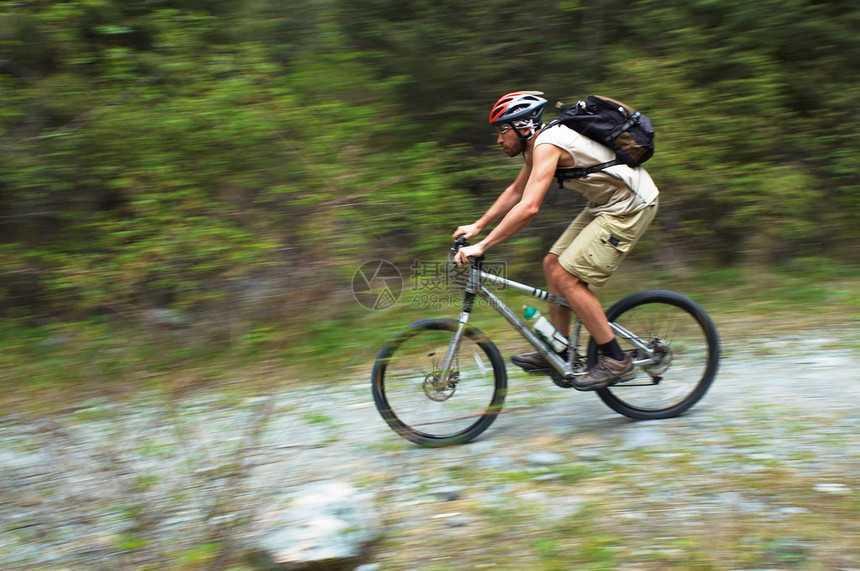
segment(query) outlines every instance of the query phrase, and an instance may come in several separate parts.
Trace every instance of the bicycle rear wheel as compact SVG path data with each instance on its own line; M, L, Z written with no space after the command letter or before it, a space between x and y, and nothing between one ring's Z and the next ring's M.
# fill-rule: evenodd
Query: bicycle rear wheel
M680 415L699 401L705 394L714 380L719 363L720 349L716 327L706 312L697 304L683 295L668 291L653 290L636 293L617 302L607 312L608 320L620 325L648 344L655 354L650 362L639 365L637 377L633 380L597 390L599 397L613 410L628 417L643 420L669 418ZM592 338L588 351L589 364L596 362L597 349ZM625 351L635 348L619 335L618 339ZM643 359L647 356L640 352L633 357Z
M506 396L507 384L505 364L496 346L478 329L467 326L446 379L442 379L440 368L453 334L459 326L456 319L426 319L414 322L383 346L374 364L372 375L372 388L375 405L388 425L403 438L424 446L436 447L469 442L486 430L494 421L501 410Z

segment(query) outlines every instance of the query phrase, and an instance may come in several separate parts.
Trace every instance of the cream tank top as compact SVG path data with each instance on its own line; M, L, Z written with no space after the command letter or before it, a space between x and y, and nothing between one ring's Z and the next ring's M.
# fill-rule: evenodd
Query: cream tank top
M659 195L659 190L646 170L642 167L632 168L622 163L578 179L570 179L564 182L564 187L581 192L589 202L587 209L593 214L627 215L635 213L653 203ZM559 124L539 132L534 145L552 144L568 152L573 159L576 167L589 167L615 159L615 153L609 148L563 125Z

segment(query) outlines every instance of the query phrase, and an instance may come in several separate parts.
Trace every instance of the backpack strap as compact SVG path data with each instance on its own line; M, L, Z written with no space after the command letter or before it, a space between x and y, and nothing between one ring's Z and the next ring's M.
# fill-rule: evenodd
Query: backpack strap
M562 186L565 181L572 179L582 178L591 174L605 170L605 169L621 163L616 159L588 167L560 168L556 170L555 175L559 186Z
M640 123L641 119L641 113L636 110L624 124L620 126L608 136L606 138L606 143L613 142L624 132L628 130L635 125Z

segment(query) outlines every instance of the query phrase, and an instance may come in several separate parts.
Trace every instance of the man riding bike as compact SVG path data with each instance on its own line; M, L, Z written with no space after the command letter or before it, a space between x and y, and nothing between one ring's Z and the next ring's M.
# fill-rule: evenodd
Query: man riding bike
M636 374L632 355L622 350L610 327L600 302L588 285L603 285L647 229L658 208L658 189L644 168L618 164L583 177L565 180L564 187L581 192L590 201L558 239L542 262L549 292L565 298L597 344L600 354L598 361L588 372L574 381L573 386L579 390L594 390L634 378ZM496 102L489 115L489 123L497 128L497 142L508 156L524 155L524 164L516 178L476 222L456 228L453 237L473 238L481 234L490 223L501 220L479 243L459 249L455 261L461 265L469 263L468 258L481 256L493 246L508 239L527 226L537 213L558 169L595 166L615 159L614 151L559 123L548 128L541 122L547 101L537 92L518 91L505 95ZM550 371L550 365L539 352L512 356L513 363L530 372ZM553 304L549 304L550 320L562 335L569 336L571 319L570 309Z

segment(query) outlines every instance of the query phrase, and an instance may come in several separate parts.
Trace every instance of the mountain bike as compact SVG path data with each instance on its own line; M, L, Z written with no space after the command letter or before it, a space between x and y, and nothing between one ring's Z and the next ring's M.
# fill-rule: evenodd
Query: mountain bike
M469 442L487 430L502 411L507 392L507 371L501 352L484 332L468 324L477 297L487 301L519 334L549 361L551 379L561 388L573 388L573 381L597 362L598 352L595 341L583 332L582 323L574 316L566 359L559 355L491 291L489 285L569 308L568 302L561 296L484 271L483 257L466 268L452 268L464 289L460 317L421 319L412 323L383 345L372 369L372 391L376 408L389 426L400 436L422 446L437 447ZM613 410L632 419L646 420L676 417L689 409L703 397L715 378L721 354L716 326L702 307L687 297L669 290L646 290L624 297L605 311L611 327L625 351L631 351L638 374L634 379L594 391ZM467 241L460 238L450 250L448 262Z

